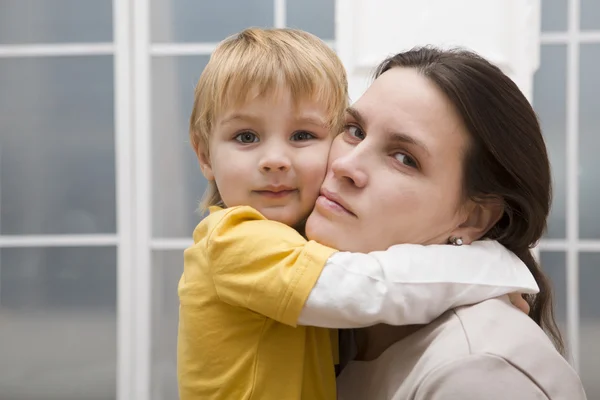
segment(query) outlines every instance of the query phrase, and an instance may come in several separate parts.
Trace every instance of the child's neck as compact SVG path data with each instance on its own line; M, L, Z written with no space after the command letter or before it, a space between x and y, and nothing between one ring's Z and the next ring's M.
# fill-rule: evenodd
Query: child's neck
M299 222L293 228L304 237L306 238L305 227L306 225L307 217Z

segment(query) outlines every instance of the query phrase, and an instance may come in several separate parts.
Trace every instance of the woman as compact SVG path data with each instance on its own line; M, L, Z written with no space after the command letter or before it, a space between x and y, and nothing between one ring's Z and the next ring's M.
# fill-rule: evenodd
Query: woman
M383 62L378 69L374 83L348 112L345 131L336 138L331 150L328 173L314 211L307 221L306 232L309 238L342 250L366 252L384 249L396 243L438 243L467 244L482 238L496 239L519 256L527 265L540 287L540 293L528 299L531 307L530 318L512 307L504 297L449 311L427 326L395 327L380 325L364 329L355 335L356 359L344 368L338 380L339 398L344 399L584 399L585 395L578 377L561 355L563 343L553 317L549 282L528 250L544 232L551 198L550 169L546 150L535 113L515 84L496 67L470 52L421 48L398 54Z

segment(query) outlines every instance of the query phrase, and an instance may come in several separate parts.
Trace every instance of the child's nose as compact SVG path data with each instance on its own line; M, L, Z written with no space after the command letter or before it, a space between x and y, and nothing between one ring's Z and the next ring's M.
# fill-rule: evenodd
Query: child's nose
M266 172L286 171L290 169L290 162L289 158L282 154L271 154L264 157L261 161L259 167L261 171Z

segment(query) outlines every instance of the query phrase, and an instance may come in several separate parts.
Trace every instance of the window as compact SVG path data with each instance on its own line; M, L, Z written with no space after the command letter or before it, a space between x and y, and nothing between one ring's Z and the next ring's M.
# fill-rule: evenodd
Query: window
M334 45L334 0L227 0L221 1L169 0L91 1L65 0L5 0L0 8L0 224L0 371L0 393L9 397L39 400L51 397L66 399L172 399L177 397L176 370L177 283L182 270L182 250L190 244L192 231L199 219L195 209L206 184L188 142L187 124L193 99L193 89L217 41L248 26L293 26L312 32Z
M600 162L597 157L600 147L600 79L597 73L597 66L600 61L600 7L595 0L543 0L542 5L541 65L535 77L533 102L542 124L552 164L554 183L554 201L547 234L540 244L542 266L552 277L555 288L559 323L563 329L570 348L574 366L578 368L589 398L600 398L600 384L597 379L600 366L600 348L597 343L600 332L600 316L597 306L600 302L596 285L600 276L600 218L596 210L600 200Z

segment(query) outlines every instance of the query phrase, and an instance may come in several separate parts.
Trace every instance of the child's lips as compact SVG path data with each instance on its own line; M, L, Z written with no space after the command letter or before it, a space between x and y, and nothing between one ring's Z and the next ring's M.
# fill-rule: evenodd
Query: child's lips
M271 189L257 190L254 192L265 197L275 199L284 198L289 196L297 192L297 189L285 188L269 188Z

